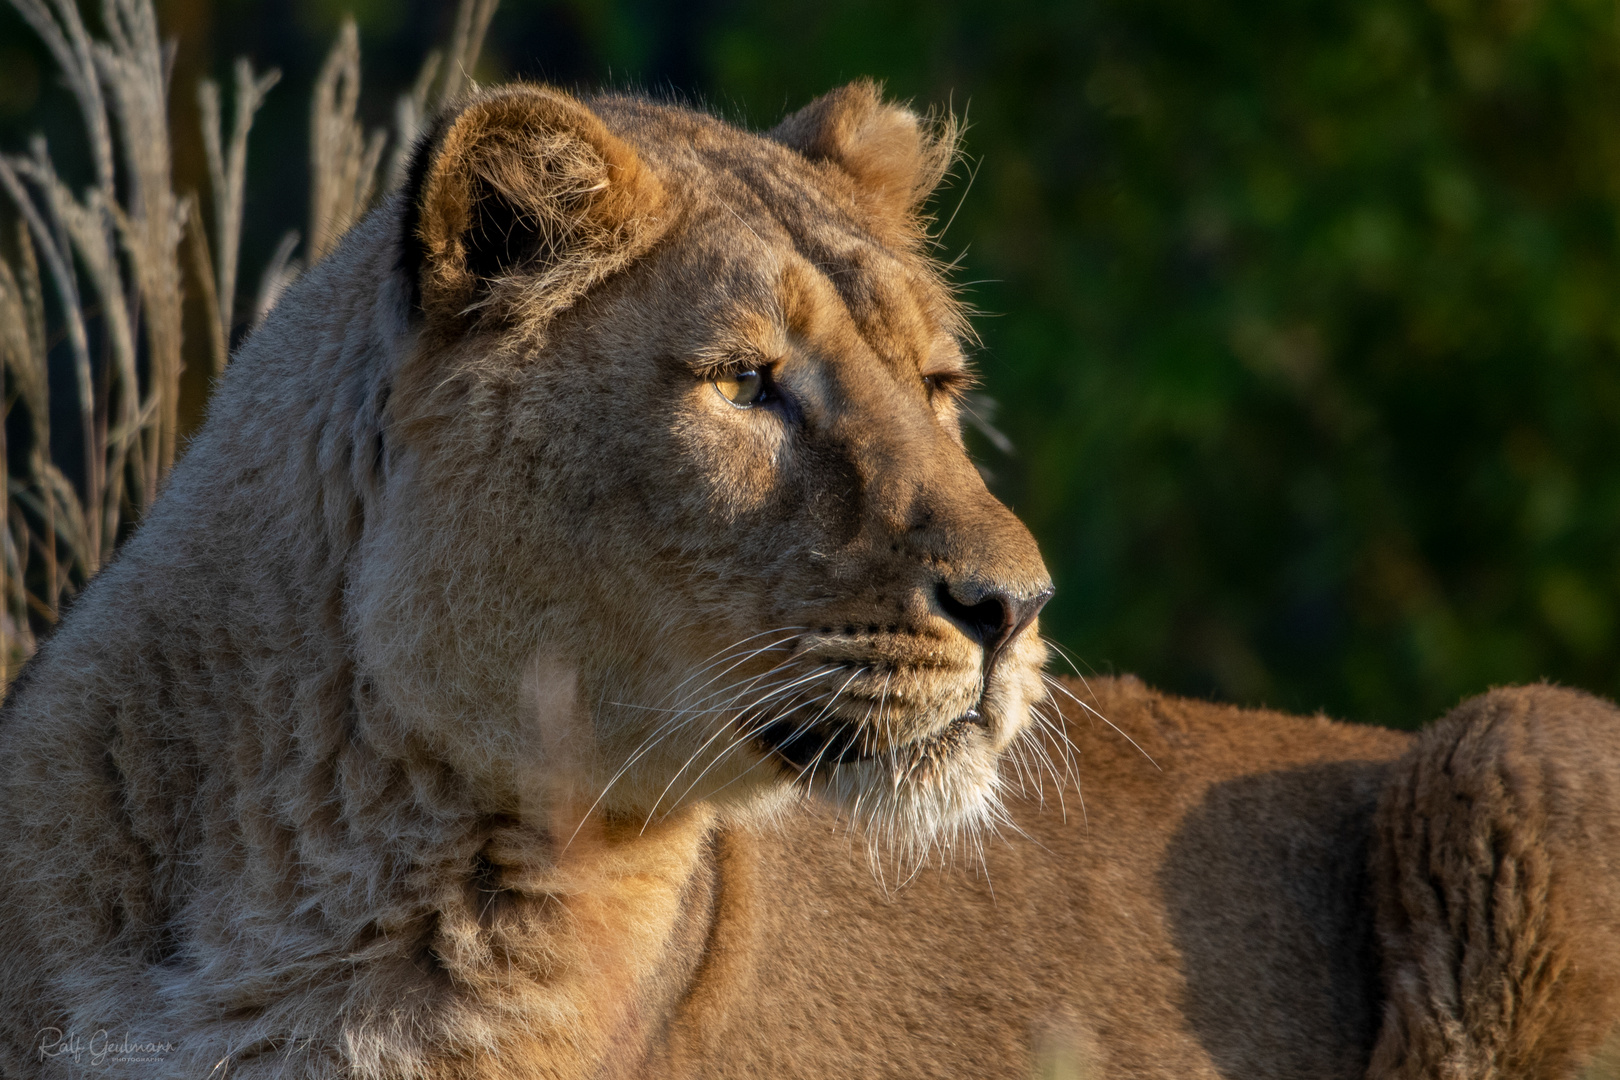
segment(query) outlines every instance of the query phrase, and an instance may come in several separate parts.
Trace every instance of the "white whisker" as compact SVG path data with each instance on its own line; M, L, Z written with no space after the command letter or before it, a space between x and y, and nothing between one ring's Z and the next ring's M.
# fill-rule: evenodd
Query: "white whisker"
M1123 737L1157 769L1162 770L1155 760L1129 735L1091 705L1081 699L1054 677L1042 674L1041 678L1048 685L1072 700L1084 710L1112 728Z
M643 832L656 814L657 808L684 771L714 742L732 728L730 724L719 729L700 746L675 773L648 811L642 828ZM773 697L777 697L837 668L829 665L822 666L772 689L763 697L741 710L741 715L745 716L761 707Z

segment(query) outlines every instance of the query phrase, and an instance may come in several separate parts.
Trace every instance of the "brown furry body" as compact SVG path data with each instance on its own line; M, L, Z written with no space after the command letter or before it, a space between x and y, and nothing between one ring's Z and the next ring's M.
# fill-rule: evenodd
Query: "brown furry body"
M1073 1061L1080 1075L1114 1078L1573 1077L1617 1018L1613 833L1617 801L1607 790L1620 746L1614 709L1583 695L1543 687L1493 692L1420 737L1167 697L1128 679L1099 681L1088 699L1135 739L1159 767L1108 726L1079 717L1069 727L1081 754L1086 810L1023 803L1014 814L1028 836L985 845L984 874L969 866L924 871L905 891L883 895L836 825L823 818L796 822L790 833L728 837L721 847L722 907L702 974L725 988L715 995L698 979L667 1052L672 1075L943 1076L1029 1075L1032 1068ZM1601 758L1576 751L1596 728L1606 731Z
M1609 705L1544 687L1487 696L1421 738L1162 698L1129 681L1100 684L1087 704L1141 744L1140 750L1078 709L1040 720L1042 646L1032 623L1050 585L1028 532L984 490L957 433L961 319L924 252L916 205L938 179L950 146L859 83L807 107L763 140L686 110L522 88L484 95L444 118L422 148L409 185L296 286L232 364L206 424L147 521L13 688L0 731L0 1076L473 1078L674 1075L1025 1075L1045 1055L1074 1055L1106 1077L1562 1076L1592 1052L1616 1016L1620 729ZM1085 804L1031 780L1041 753L1063 759L1063 732L1079 746Z

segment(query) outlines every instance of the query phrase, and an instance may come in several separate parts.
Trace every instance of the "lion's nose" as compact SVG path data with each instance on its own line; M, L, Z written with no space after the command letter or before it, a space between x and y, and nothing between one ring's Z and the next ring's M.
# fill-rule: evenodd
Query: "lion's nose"
M1034 619L1055 592L1049 587L1027 596L1021 596L989 584L977 581L952 583L941 581L936 588L936 597L945 616L983 649L985 670L989 671L1001 653Z

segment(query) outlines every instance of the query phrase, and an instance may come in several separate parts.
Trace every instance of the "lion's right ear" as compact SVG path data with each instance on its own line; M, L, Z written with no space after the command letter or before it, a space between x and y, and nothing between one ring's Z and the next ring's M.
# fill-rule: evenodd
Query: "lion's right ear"
M643 253L661 234L665 196L657 179L630 147L613 135L590 109L567 94L548 88L519 85L488 93L441 117L416 149L406 188L402 260L426 319L457 333L474 322L518 325L535 332L589 289Z
M905 105L884 101L880 85L863 78L826 94L783 120L768 135L814 161L826 161L838 166L875 200L902 214L912 214L942 180L954 159L958 127L949 115L933 126Z

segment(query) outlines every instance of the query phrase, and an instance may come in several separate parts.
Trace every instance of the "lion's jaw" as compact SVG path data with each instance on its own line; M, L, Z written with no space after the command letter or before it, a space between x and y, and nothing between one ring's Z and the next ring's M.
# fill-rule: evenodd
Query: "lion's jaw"
M828 798L912 848L993 814L1001 756L1030 724L1046 652L1032 621L1051 584L1029 533L987 490L961 444L955 384L964 380L958 309L919 248L911 201L888 205L867 190L857 145L806 157L803 113L785 123L774 143L680 111L608 99L590 111L546 91L518 90L462 113L420 175L423 343L399 376L389 406L388 485L356 588L361 662L401 715L414 714L442 754L488 782L494 801L565 800L574 811L651 819L703 800L747 806L796 789ZM592 234L622 237L625 255L586 251L579 260L616 260L610 272L574 271L579 295L565 308L540 313L516 271L443 302L435 290L480 263L466 222L481 220L476 183L446 226L443 189L472 168L453 157L500 157L502 141L533 126L559 125L610 164L601 183L620 186L619 221ZM909 115L858 87L840 107L870 112L863 128L897 140L922 170L935 149ZM770 392L739 404L734 383L748 371L762 372Z

